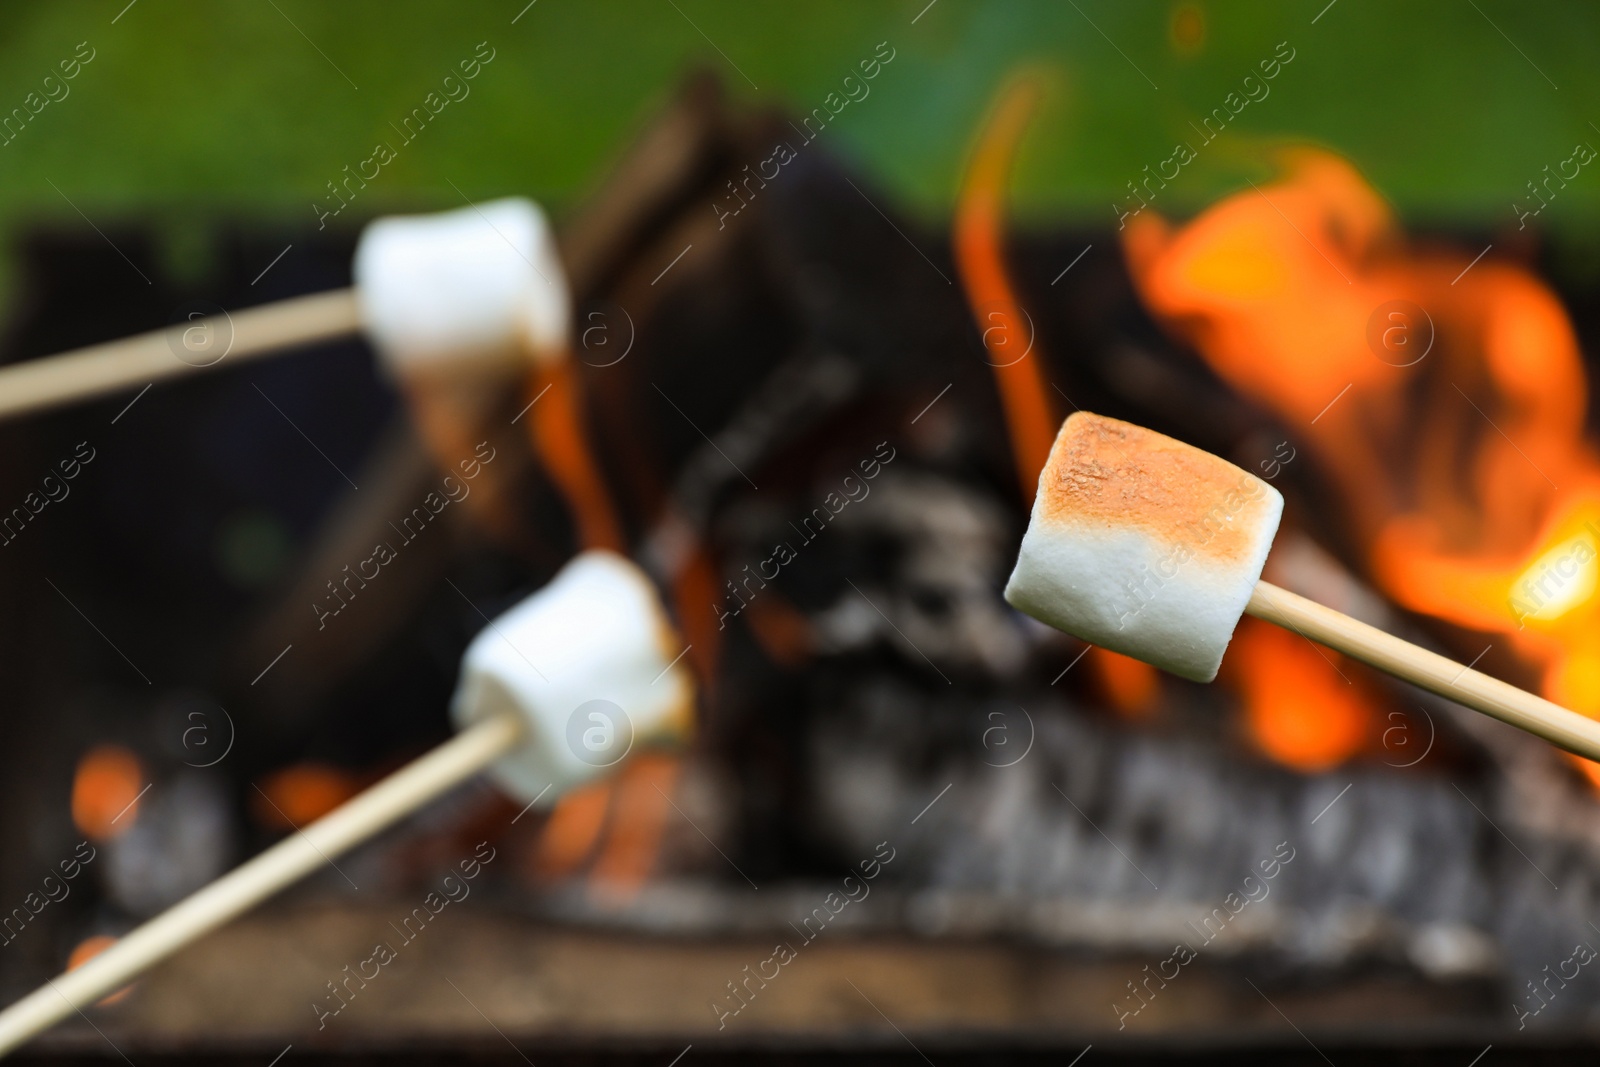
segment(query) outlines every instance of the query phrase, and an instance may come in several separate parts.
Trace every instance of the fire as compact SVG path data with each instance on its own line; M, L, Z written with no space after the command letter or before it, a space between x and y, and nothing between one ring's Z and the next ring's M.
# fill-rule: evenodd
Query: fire
M117 745L100 745L87 752L78 762L72 786L71 809L74 825L91 840L98 842L108 841L127 831L137 821L139 801L144 785L144 771L138 758L130 751Z
M1117 712L1129 718L1142 718L1154 711L1159 694L1159 676L1153 668L1139 660L1096 646L1091 646L1088 661L1106 698Z
M954 224L954 255L969 304L973 309L1002 402L1023 498L1031 504L1058 425L1042 373L1042 355L1031 352L1032 328L1016 297L1001 243L1003 196L1016 151L1042 90L1032 77L1021 77L1002 93L997 107L981 133L962 186Z
M1552 623L1585 604L1593 597L1596 585L1595 570L1585 565L1595 557L1593 543L1581 534L1569 540L1561 540L1531 565L1513 585L1513 607L1517 606L1517 597L1525 597L1521 617L1526 621Z
M529 375L529 438L546 471L570 505L580 544L587 548L605 548L626 553L626 543L584 423L584 405L580 379L565 359L552 365L534 370Z
M1333 651L1322 650L1292 632L1249 618L1243 620L1231 643L1224 669L1242 699L1249 738L1263 753L1281 763L1307 773L1320 771L1344 762L1361 751L1375 732L1376 720L1371 702L1366 700L1344 673L1345 659Z
M626 899L636 894L657 867L667 819L676 816L671 798L680 777L681 762L678 756L662 753L642 753L629 760L618 776L616 800L618 810L609 840L595 863L592 873L597 884L614 897Z
M630 758L612 778L595 781L570 791L556 804L544 826L525 870L538 883L574 877L587 867L595 888L622 900L637 894L657 866L668 818L673 814L672 794L677 790L682 774L681 757L655 752L642 752Z
M1322 151L1287 154L1283 179L1228 197L1180 228L1147 213L1130 221L1123 240L1130 271L1147 306L1235 388L1278 414L1332 477L1352 543L1366 546L1366 570L1385 594L1407 609L1491 635L1538 675L1544 696L1600 718L1600 647L1590 636L1599 617L1595 558L1600 549L1600 454L1584 434L1588 387L1575 332L1559 300L1541 281L1519 267L1453 250L1422 249L1407 241L1381 199L1348 163Z
M558 801L543 829L538 844L529 861L529 873L537 880L553 880L569 877L576 873L595 851L605 827L612 797L612 783L602 780L571 790Z
M1036 494L1039 476L1052 448L1059 422L1045 384L1043 351L1034 351L1032 323L1022 308L1004 256L1002 237L1004 194L1018 148L1043 91L1039 78L1023 74L1005 87L979 135L963 181L953 227L954 256L966 296L975 317L998 390L1023 500L1030 505ZM1114 708L1132 717L1150 712L1159 696L1160 682L1156 670L1147 664L1097 647L1092 663Z

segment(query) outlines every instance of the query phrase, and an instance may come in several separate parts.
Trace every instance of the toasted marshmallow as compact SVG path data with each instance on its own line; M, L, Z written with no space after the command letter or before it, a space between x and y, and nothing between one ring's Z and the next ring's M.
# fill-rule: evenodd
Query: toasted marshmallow
M491 622L468 647L450 712L461 729L493 715L511 714L522 718L525 727L521 744L490 771L514 796L551 803L567 790L608 771L640 744L686 738L691 726L694 683L680 661L682 648L648 578L633 563L609 551L589 551L572 560L549 584Z
M526 364L530 358L557 359L565 347L570 326L569 291L550 228L540 208L525 198L509 198L436 214L381 218L367 225L358 243L353 270L365 331L390 369L399 373L442 364Z
M1138 426L1078 411L1064 422L1042 474L1032 513L1005 596L1013 606L1060 630L1195 681L1211 681L1260 575L1281 517L1283 497L1266 482L1209 453Z

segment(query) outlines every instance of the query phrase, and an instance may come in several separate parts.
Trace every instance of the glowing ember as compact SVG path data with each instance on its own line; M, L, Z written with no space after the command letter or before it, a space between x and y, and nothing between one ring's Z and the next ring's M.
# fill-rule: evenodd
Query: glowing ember
M96 935L85 939L72 950L66 966L67 971L75 970L116 943L116 938L104 935ZM126 998L133 986L128 985L96 1002L99 1007L114 1004Z
M314 763L301 763L276 772L267 777L259 787L261 791L254 799L253 812L262 825L278 829L297 829L327 814L360 791L362 780L356 775L335 767Z
M137 757L127 749L113 745L102 745L90 750L79 761L74 778L71 797L72 818L78 829L92 841L101 842L110 840L129 830L137 820L140 795L145 785L143 769Z

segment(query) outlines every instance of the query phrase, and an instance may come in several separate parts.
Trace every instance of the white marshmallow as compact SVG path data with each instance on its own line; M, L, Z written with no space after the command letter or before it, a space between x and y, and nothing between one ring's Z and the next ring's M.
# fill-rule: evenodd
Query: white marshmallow
M1211 681L1260 575L1281 517L1283 497L1266 482L1202 450L1126 422L1080 412L1065 420L1041 476L1033 510L1005 596L1013 606L1046 623L1082 639L1197 681Z
M447 362L525 364L530 357L554 359L564 350L570 326L569 291L550 228L539 206L524 198L509 198L436 214L381 218L367 225L358 243L353 270L365 332L392 371L406 371Z
M694 686L680 658L682 648L648 578L633 563L609 551L587 551L567 564L549 584L491 622L469 645L450 711L461 729L493 715L515 714L525 722L522 743L490 771L513 794L531 802L542 794L547 805L571 788L608 771L641 742L684 738L691 728Z

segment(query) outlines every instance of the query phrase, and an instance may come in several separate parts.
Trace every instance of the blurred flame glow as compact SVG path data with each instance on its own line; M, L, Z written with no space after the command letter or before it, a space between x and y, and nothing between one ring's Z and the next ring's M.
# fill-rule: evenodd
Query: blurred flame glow
M1600 718L1600 613L1594 557L1600 534L1600 453L1585 434L1588 382L1573 326L1555 294L1528 270L1469 250L1421 248L1407 241L1379 196L1346 161L1323 151L1285 152L1283 178L1227 197L1180 227L1146 210L1128 222L1123 247L1140 297L1163 324L1193 347L1234 388L1275 413L1330 477L1354 542L1364 547L1368 574L1385 594L1407 609L1499 637L1493 645L1536 674L1546 697ZM1284 677L1286 700L1295 680Z

